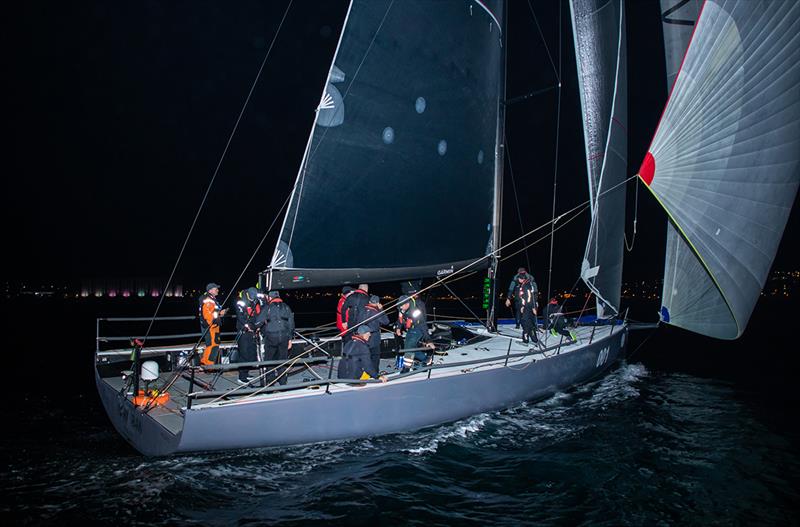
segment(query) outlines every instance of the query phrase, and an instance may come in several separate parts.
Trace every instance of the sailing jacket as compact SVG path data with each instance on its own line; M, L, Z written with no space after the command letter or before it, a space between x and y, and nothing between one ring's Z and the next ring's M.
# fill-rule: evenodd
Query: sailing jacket
M529 288L532 290L534 301L538 295L538 287L534 279L531 274L521 275L517 274L514 278L511 283L508 290L507 298L514 298L517 303L521 300L522 296L526 294L525 288ZM521 277L526 278L521 285L519 282L519 278Z
M401 310L398 315L398 323L399 327L407 331L414 329L421 330L427 335L427 330L426 309L423 300L411 299L409 303L409 308L404 311Z
M248 302L244 297L236 302L237 331L242 331L242 330L250 332L254 331L259 328L256 323L258 316L261 312L263 303L261 299L257 299L252 302Z
M273 298L268 302L266 306L257 317L256 324L259 327L263 327L263 332L290 336L294 333L295 327L293 311L279 298Z
M356 322L357 324L366 321L364 324L370 329L371 334L369 340L370 347L373 348L380 345L381 336L380 333L381 331L380 326L389 324L388 316L384 313L381 313L381 309L376 304L367 304L361 313L361 317Z
M343 306L347 298L352 294L353 290L350 291L343 293L339 299L337 306L337 311L336 322L337 328L341 334L346 330L344 326L344 313Z
M557 303L548 303L546 310L546 315L548 319L548 328L554 328L559 329L566 325L566 321L567 322L559 304Z
M215 296L208 292L200 297L198 304L198 313L200 320L201 329L204 330L210 327L219 327L219 314L221 307Z
M367 342L360 335L354 335L352 339L345 343L342 353L344 360L348 361L349 368L348 373L351 377L361 378L361 369L373 378L377 378L381 375L376 369L370 357L370 350Z
M360 289L356 289L348 295L342 306L342 310L343 322L347 324L349 330L351 324L358 320L369 300L369 294L365 291Z

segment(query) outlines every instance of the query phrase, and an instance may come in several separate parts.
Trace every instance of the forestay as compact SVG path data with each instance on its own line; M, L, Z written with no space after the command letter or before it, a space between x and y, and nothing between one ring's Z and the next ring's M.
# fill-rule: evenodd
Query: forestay
M351 3L271 265L272 287L289 288L333 285L357 281L384 281L450 274L492 252L495 230L495 189L501 100L504 92L503 1L356 0ZM487 267L487 259L472 268Z
M793 2L772 2L707 0L700 14L694 34L658 128L639 174L670 216L664 280L662 318L669 323L712 337L730 339L738 337L744 330L769 272L798 188L800 145L800 4Z
M597 297L597 310L600 317L616 314L619 310L623 255L625 210L627 155L627 68L624 7L623 0L570 0L583 121L584 136L592 218L581 274L584 281Z

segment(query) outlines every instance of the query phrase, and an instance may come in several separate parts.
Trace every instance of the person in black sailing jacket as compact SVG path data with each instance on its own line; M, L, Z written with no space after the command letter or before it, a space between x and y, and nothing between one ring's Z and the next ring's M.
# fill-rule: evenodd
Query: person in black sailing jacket
M522 336L523 343L533 342L538 345L537 329L537 315L536 290L533 284L528 280L524 280L517 289L517 294L521 303L520 314L521 312Z
M240 292L240 298L236 303L236 310L238 341L238 351L235 362L240 363L258 361L257 352L260 336L259 328L256 322L263 308L264 301L263 296L254 286ZM243 384L250 382L249 371L241 368L238 372L238 383Z
M343 344L352 337L354 332L353 328L369 301L368 284L360 284L357 289L348 294L342 305L342 325L345 331L341 338Z
M396 333L399 336L404 329L406 332L404 343L404 350L416 349L414 353L414 359L423 365L427 363L428 359L428 353L424 350L418 349L424 347L431 349L435 348L432 343L427 342L429 335L427 324L425 303L414 296L410 296L402 295L397 303L398 315Z
M357 321L357 323L367 326L370 330L369 346L370 350L370 356L373 366L376 371L380 371L381 325L387 326L389 322L388 316L382 312L382 306L378 295L370 295L369 302L361 313L360 317Z
M371 336L370 328L366 324L362 324L356 329L352 339L348 341L343 349L343 355L349 363L348 370L349 376L344 378L349 378L363 380L370 378L377 379L383 382L387 382L387 377L380 374L370 358L370 350L368 342Z
M261 329L264 349L264 360L277 360L286 361L288 357L288 351L292 345L291 341L295 328L293 311L281 299L278 291L269 291L267 304L262 311L257 323ZM281 385L285 385L287 381L285 373L286 368L278 368L277 370L267 375L265 379L268 385L278 376L278 381ZM276 367L270 366L268 371Z
M532 275L528 274L524 267L520 267L517 273L512 279L509 285L505 305L511 308L512 298L514 303L515 328L520 328L522 317L522 303L519 288L527 283L531 284L535 295L538 296L538 287Z
M577 336L566 328L567 324L566 318L563 313L561 307L555 298L551 298L546 310L546 314L548 321L548 328L553 336L561 335L576 342Z

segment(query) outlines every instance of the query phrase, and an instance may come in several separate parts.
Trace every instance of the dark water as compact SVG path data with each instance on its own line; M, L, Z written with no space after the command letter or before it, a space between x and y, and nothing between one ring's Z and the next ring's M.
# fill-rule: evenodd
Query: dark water
M30 372L15 389L13 410L7 413L2 442L2 516L15 524L119 523L157 525L305 524L309 522L450 525L456 524L633 525L797 525L800 473L793 348L781 348L780 334L763 328L792 318L789 304L761 305L747 338L737 344L721 344L662 329L608 377L546 400L413 433L317 445L179 456L154 460L138 455L117 435L103 413L91 382L91 358L69 344L69 333L51 341L74 358L65 362L31 351L47 337L43 334L17 340L15 350L25 350L36 369L19 364L18 373ZM631 350L646 337L646 333L633 336Z

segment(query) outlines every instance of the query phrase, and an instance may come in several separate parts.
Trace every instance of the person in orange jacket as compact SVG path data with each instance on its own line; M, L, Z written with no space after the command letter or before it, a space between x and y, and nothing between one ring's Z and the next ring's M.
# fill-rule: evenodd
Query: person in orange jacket
M200 362L201 365L208 365L215 364L219 357L220 331L220 318L225 315L227 309L223 309L217 299L219 292L220 285L212 282L206 285L206 292L199 300L199 306L198 306L201 330L204 338L205 346Z

